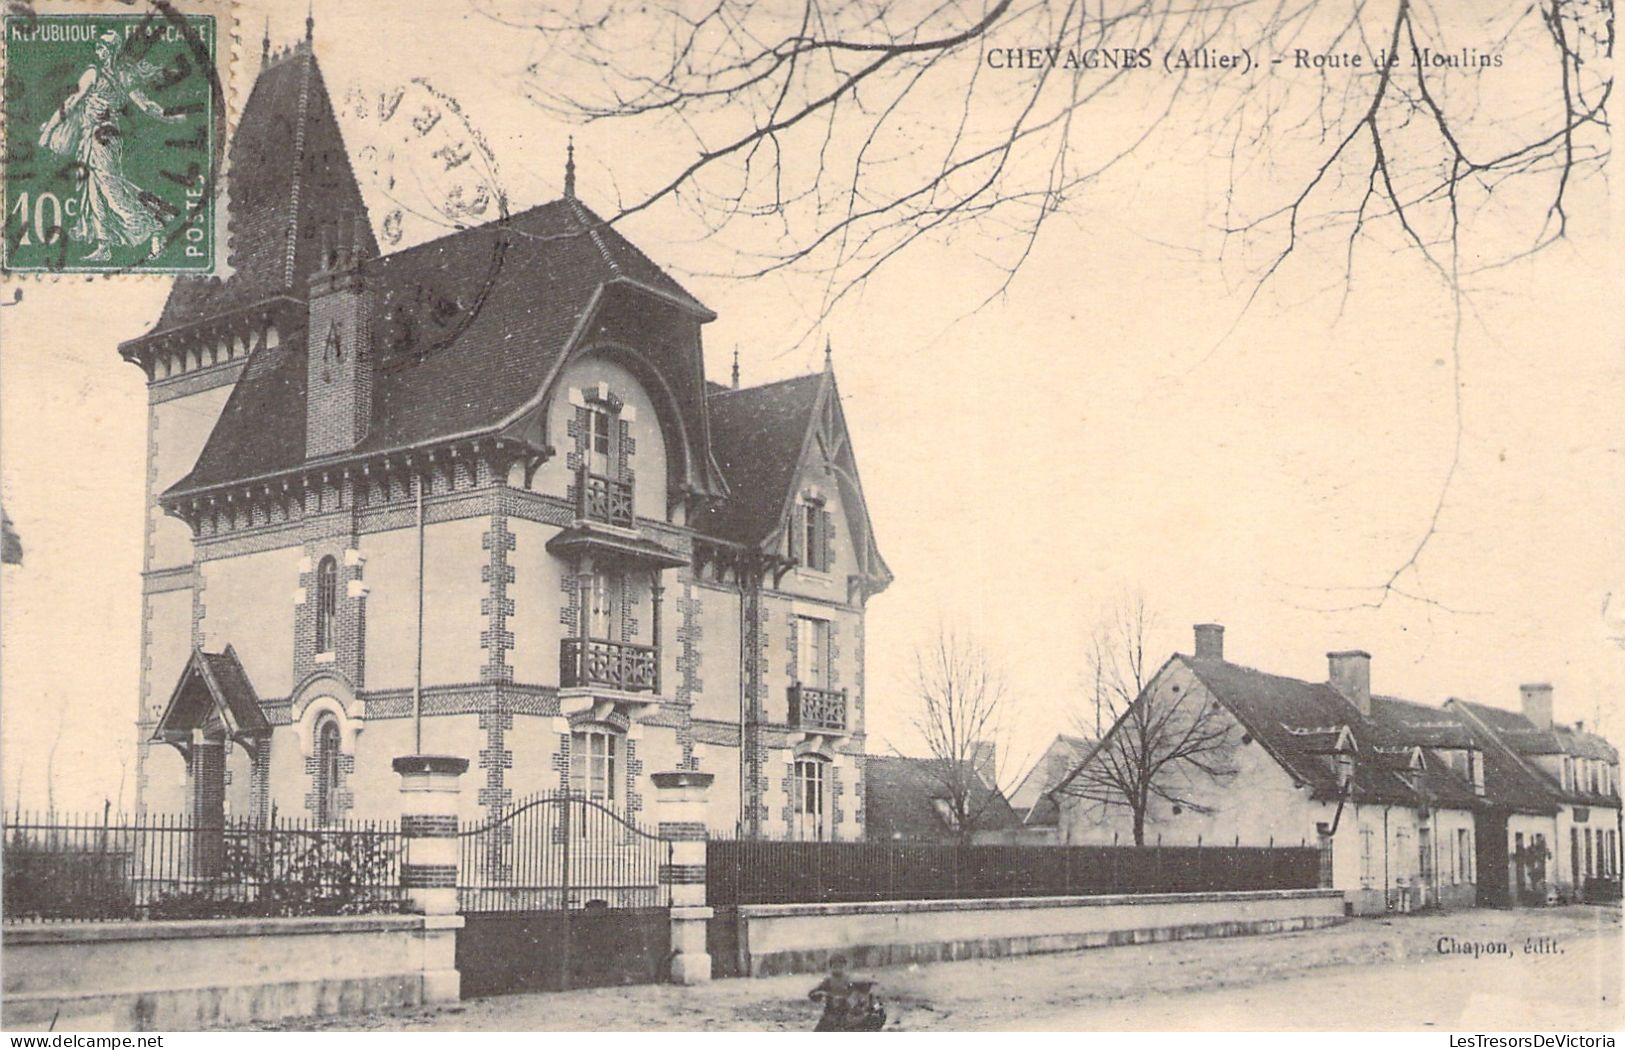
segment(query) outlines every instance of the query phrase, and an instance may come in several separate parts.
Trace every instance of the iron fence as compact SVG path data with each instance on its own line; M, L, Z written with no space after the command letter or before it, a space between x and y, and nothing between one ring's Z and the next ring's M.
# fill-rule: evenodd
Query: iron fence
M1177 892L1307 889L1320 885L1320 849L1313 847L960 846L955 844L798 842L712 839L707 845L707 903L722 907L752 904L853 902L920 899L995 898Z
M24 922L349 914L397 911L403 898L400 875L403 843L394 822L355 821L320 824L305 820L196 822L185 816L165 814L117 815L14 813L3 818L3 918L9 922Z
M663 907L669 903L669 889L660 879L662 866L671 864L671 845L615 808L577 792L552 791L530 796L493 819L465 826L459 834L458 890L460 910L466 913L504 911L539 911L582 907L635 908Z

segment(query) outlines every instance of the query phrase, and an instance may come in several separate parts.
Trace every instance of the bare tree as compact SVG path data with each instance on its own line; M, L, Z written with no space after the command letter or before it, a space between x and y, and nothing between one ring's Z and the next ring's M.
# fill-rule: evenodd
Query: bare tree
M897 254L933 237L986 235L1007 285L1045 224L1066 211L1107 207L1090 192L1103 174L1137 153L1156 155L1182 137L1206 154L1228 146L1232 186L1219 231L1252 252L1248 268L1259 285L1316 237L1350 270L1356 243L1377 225L1421 255L1446 285L1460 278L1459 257L1483 266L1550 245L1567 235L1577 177L1597 173L1608 155L1614 29L1612 0L1543 0L1516 7L1405 0L1352 5L1309 0L815 0L794 6L758 0L704 0L658 8L581 0L534 28L533 58L520 87L535 104L571 119L656 125L692 144L685 158L631 189L610 221L669 200L718 230L770 217L784 236L740 277L808 266L828 275L829 304L843 298ZM1495 257L1459 253L1461 235L1481 222L1500 250ZM1520 74L1498 90L1486 77L1506 67ZM1214 55L1235 56L1242 70L1214 69ZM1497 91L1515 92L1516 107L1497 104Z
M1094 749L1055 790L1055 794L1077 800L1088 809L1101 813L1125 812L1131 817L1134 845L1144 845L1147 813L1158 800L1197 812L1209 811L1189 789L1194 784L1233 777L1231 729L1235 723L1220 710L1197 698L1195 691L1149 690L1159 666L1150 663L1145 638L1154 625L1141 596L1125 599L1104 618L1091 641L1089 654L1090 674L1098 686L1090 710L1078 720L1111 726Z
M1005 717L1009 706L1002 673L978 641L940 626L933 637L915 650L915 687L921 705L913 723L926 742L931 780L947 810L946 817L963 843L968 843L975 833L991 823L994 808L1003 802L992 751L1005 739ZM1013 768L1007 752L1006 766Z
M547 112L589 125L604 122L683 144L675 160L621 173L608 223L660 205L736 251L725 275L745 279L794 271L816 282L820 299L800 337L811 339L830 313L902 254L952 243L986 263L985 294L967 301L967 313L1005 295L1047 227L1122 207L1108 174L1171 157L1219 158L1229 174L1191 245L1239 290L1236 323L1289 265L1312 284L1343 284L1345 298L1364 254L1405 255L1418 260L1454 318L1450 345L1423 351L1448 361L1455 439L1416 534L1370 584L1338 587L1338 608L1382 607L1392 596L1431 604L1420 571L1463 457L1462 327L1475 319L1494 336L1474 300L1501 268L1564 242L1578 225L1605 226L1604 169L1609 156L1614 0L1539 0L1514 6L1442 0L1301 0L802 0L669 0L665 6L577 0L536 17L511 17L503 0L483 0L482 15L533 34L531 57L518 90Z

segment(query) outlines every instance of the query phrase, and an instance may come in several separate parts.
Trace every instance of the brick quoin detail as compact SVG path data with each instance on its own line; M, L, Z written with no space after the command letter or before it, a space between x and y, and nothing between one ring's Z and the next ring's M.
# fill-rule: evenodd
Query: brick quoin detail
M488 818L494 818L500 815L512 801L512 791L505 784L506 770L513 768L513 754L506 741L506 734L513 728L513 713L507 710L481 712L478 717L480 729L486 733L486 746L479 752L479 768L487 773L485 784L477 793L477 803L486 808Z
M684 568L679 574L677 601L678 623L675 636L678 646L677 666L679 677L676 699L681 714L676 736L682 753L680 768L698 771L699 765L696 758L692 710L695 694L703 692L701 673L703 632L702 603L693 586L691 570Z
M481 568L481 580L487 585L488 593L481 601L481 612L486 620L486 628L480 633L480 644L487 654L487 661L481 668L481 682L511 683L513 676L508 654L514 648L514 635L509 626L510 619L514 614L514 602L509 596L509 585L515 582L515 569L509 562L509 553L516 548L516 537L509 529L505 510L492 514L492 528L482 536L482 546L489 554L489 562Z
M831 837L839 838L834 832L844 821L844 812L841 803L844 793L844 788L840 769L832 763L828 763Z
M263 823L269 817L271 795L270 782L272 736L266 736L256 742L251 754L250 806L252 818Z
M636 816L643 809L643 797L636 787L644 771L644 763L638 755L637 741L629 737L624 737L626 760L626 817L629 822L635 822Z
M563 790L569 790L570 783L571 734L567 733L560 733L558 747L552 759L552 765L558 777L558 789Z

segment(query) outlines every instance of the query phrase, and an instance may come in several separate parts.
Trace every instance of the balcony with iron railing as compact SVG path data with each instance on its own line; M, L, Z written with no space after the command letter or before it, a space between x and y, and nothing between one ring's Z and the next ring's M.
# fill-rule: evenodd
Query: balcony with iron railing
M560 642L560 687L566 689L604 689L622 693L659 692L659 654L656 646L587 638L566 638Z
M635 521L632 484L590 472L585 465L577 470L576 487L576 516L578 520L629 529L634 527Z
M848 708L846 691L813 687L793 682L789 687L789 724L795 729L824 734L844 734L848 732Z

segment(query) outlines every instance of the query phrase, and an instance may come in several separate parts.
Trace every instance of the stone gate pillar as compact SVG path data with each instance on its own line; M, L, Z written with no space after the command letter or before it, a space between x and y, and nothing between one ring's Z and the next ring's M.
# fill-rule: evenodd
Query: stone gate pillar
M711 980L711 960L707 951L706 932L713 910L706 905L706 837L705 818L706 795L715 775L692 771L672 771L651 775L658 792L657 803L658 834L671 844L670 861L661 865L660 882L669 887L671 903L671 978L674 983L693 984Z
M402 882L407 894L409 910L423 915L423 998L426 1003L460 1000L460 975L456 968L456 934L465 922L458 912L457 883L458 861L457 842L460 778L469 766L467 758L441 755L413 755L394 758L393 768L401 777L401 830L404 847Z

